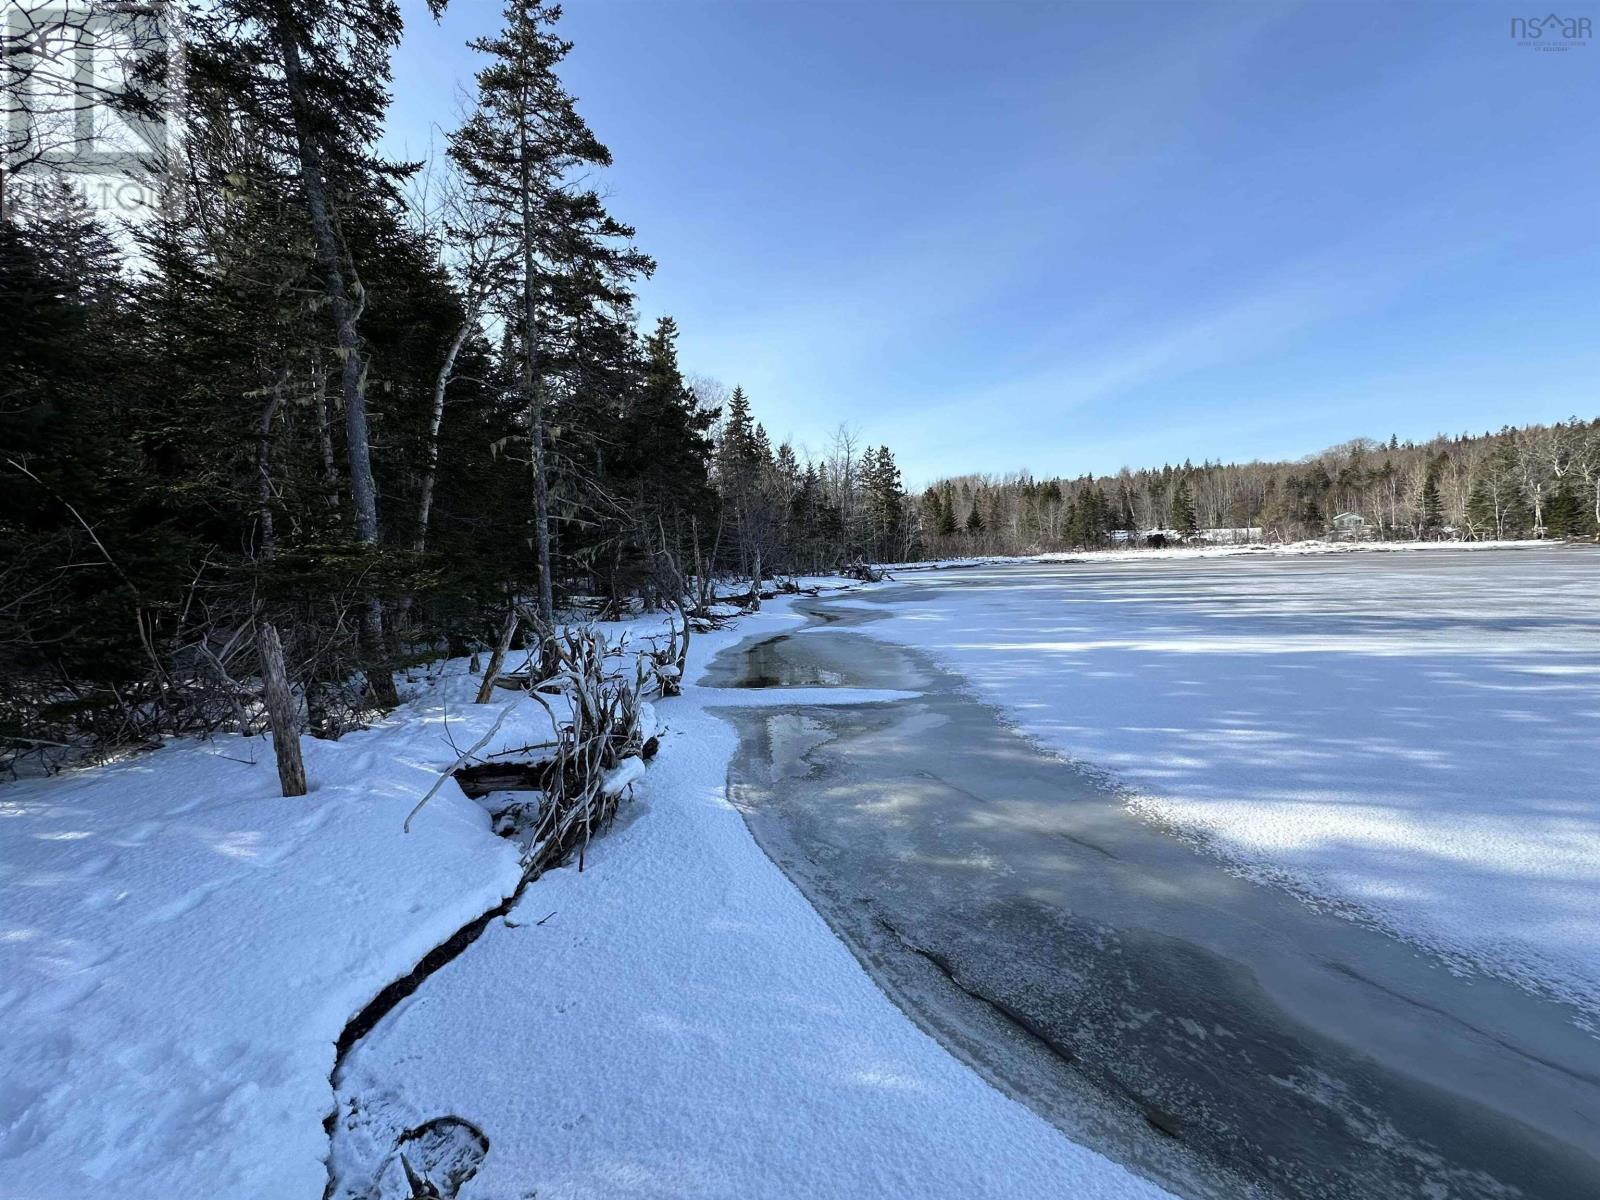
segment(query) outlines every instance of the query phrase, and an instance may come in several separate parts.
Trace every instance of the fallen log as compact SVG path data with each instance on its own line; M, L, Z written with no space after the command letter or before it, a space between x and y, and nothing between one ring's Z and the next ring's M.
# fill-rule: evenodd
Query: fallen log
M475 799L496 791L511 791L548 790L556 768L553 758L529 762L489 762L458 767L453 773L455 780L468 797Z

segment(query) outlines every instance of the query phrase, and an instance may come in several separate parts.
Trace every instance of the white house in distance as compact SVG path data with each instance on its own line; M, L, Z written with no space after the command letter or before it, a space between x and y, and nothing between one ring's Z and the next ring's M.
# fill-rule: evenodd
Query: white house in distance
M1353 512L1343 512L1336 515L1331 521L1333 536L1339 540L1367 540L1371 535L1369 524L1363 515Z

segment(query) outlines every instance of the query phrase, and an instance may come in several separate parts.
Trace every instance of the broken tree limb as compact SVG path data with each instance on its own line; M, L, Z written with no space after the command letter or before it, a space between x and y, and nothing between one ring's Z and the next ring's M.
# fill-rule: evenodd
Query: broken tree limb
M498 641L490 659L476 697L476 703L484 704L489 702L519 621L518 611L514 605L508 613Z
M417 803L408 815L403 825L403 830L409 833L412 820L432 798L448 779L452 779L456 771L464 765L493 738L516 706L517 701L512 701L503 708L487 732L471 747L460 755L440 775L426 793Z
M282 794L286 797L305 795L308 791L300 744L298 706L288 680L281 641L275 626L265 620L257 622L257 645Z

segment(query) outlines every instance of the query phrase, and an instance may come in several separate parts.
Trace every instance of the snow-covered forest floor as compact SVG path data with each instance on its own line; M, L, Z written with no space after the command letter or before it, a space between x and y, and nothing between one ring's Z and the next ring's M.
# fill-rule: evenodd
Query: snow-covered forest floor
M1593 588L1600 556L1591 546L1507 549L1482 543L1433 547L1418 553L1277 554L1231 549L1167 552L1193 561L1151 562L1151 555L1116 553L905 577L940 586L859 631L918 647L956 671L1042 745L1106 772L1139 812L1197 840L1240 870L1426 945L1468 968L1492 971L1576 1004L1600 1022L1600 812L1595 807L1593 745L1600 704L1600 613Z
M583 873L571 864L531 884L515 908L387 1018L346 1060L335 1140L341 1182L404 1197L394 1137L434 1116L457 1115L480 1125L493 1145L464 1197L706 1195L800 1194L1045 1195L1069 1177L1086 1197L1160 1194L995 1092L902 1017L750 837L722 789L736 736L707 706L805 700L805 694L697 689L694 682L719 649L799 623L786 598L694 642L684 696L659 705L663 746L613 832L592 846ZM405 704L376 726L331 743L305 739L310 795L280 798L266 738L180 742L120 763L9 785L0 795L0 1168L8 1196L37 1200L117 1196L316 1197L327 1184L335 1041L354 1014L437 944L511 893L520 875L516 846L493 834L487 811L448 783L403 833L405 815L436 779L511 706L483 756L547 739L545 710L508 692L483 707L470 703L479 680L455 660L412 681ZM828 703L874 702L897 695L831 690Z
M320 1195L334 1041L351 1015L437 943L513 889L520 875L516 848L491 833L487 812L450 785L403 831L405 815L462 748L480 737L507 703L471 705L478 681L458 661L375 727L332 742L304 739L311 794L280 797L270 743L265 737L176 742L125 762L9 785L0 795L3 928L0 932L0 1170L21 1197ZM540 739L542 710L522 699L520 716L503 726L504 746Z

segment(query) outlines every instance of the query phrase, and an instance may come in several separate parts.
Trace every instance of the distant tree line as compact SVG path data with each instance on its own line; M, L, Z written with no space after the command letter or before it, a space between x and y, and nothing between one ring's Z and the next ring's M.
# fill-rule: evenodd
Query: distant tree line
M0 760L255 722L265 630L278 639L308 729L330 736L397 700L396 676L437 655L493 643L516 605L538 613L545 641L561 610L612 614L631 603L681 604L715 574L755 579L907 554L916 534L892 456L843 434L818 462L769 443L742 392L685 382L671 318L639 331L633 289L655 266L595 189L595 175L611 158L562 85L558 10L537 0L507 0L499 33L472 43L481 61L473 101L435 164L389 162L377 151L401 20L390 0L199 0L182 6L182 86L157 78L129 106L144 112L155 94L181 104L181 135L158 174L165 192L158 216L120 231L88 209L61 177L12 162L0 252Z
M923 544L930 553L1018 553L1197 538L1286 542L1327 536L1339 514L1357 514L1362 535L1386 540L1588 538L1600 531L1600 421L1573 419L1552 425L1502 429L1496 433L1435 438L1425 443L1355 439L1298 462L1201 463L1069 478L962 476L937 481L922 493L917 516Z

